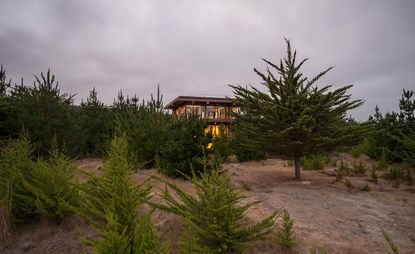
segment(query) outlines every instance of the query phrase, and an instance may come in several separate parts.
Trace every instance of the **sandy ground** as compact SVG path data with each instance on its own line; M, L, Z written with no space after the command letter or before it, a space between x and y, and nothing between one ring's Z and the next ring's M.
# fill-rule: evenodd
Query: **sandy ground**
M415 245L409 237L415 237L415 185L409 186L403 185L399 188L395 188L381 180L378 184L371 183L368 176L346 176L354 185L354 190L348 190L343 183L335 182L335 177L330 175L334 168L329 166L320 171L303 171L303 182L292 181L293 169L285 160L270 159L265 161L241 163L237 162L227 162L225 167L233 185L239 189L250 199L259 199L264 201L248 211L249 220L256 221L265 217L275 210L283 207L287 209L295 221L295 236L301 243L290 252L276 245L272 239L263 241L255 245L249 253L310 253L310 249L324 248L331 253L386 253L387 244L380 231L380 227L384 228L399 247L401 253L415 253ZM3 253L78 253L85 249L78 239L83 234L94 235L93 230L79 218L68 218L59 225L43 222L28 226L13 233L11 244ZM153 220L163 237L173 241L172 248L176 248L177 233L180 229L180 220L177 216L157 210L153 215ZM89 159L78 162L85 170L98 172L103 160L97 159ZM154 170L143 170L133 174L136 180L141 181L152 175L163 177ZM349 155L341 154L342 159L350 165L355 161L361 161L368 166L375 163L367 158L354 158ZM174 179L176 184L190 193L194 193L194 186L188 181ZM158 193L164 186L155 182L154 194ZM372 191L366 192L359 190L368 182Z

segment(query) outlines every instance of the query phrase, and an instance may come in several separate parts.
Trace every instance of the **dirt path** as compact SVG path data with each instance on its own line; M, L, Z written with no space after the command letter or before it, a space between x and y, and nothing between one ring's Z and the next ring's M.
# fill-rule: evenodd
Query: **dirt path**
M325 248L331 253L385 253L386 243L378 227L383 226L397 244L402 253L415 253L415 244L410 241L409 236L415 236L415 186L402 186L398 188L394 188L380 181L377 185L369 182L363 177L348 177L355 187L350 192L343 183L334 183L335 177L324 174L320 171L303 171L303 182L292 182L293 170L285 161L275 159L257 162L248 162L244 163L234 162L227 163L225 167L233 185L240 189L250 199L260 199L264 201L248 212L248 217L254 221L264 218L278 208L286 207L295 221L295 235L300 241L299 246L294 248L290 253L310 253L310 249L319 246ZM83 247L77 240L82 233L93 234L90 228L84 223L75 218L70 218L59 225L52 225L44 222L27 228L15 233L11 247L4 253L78 253ZM180 220L175 216L165 212L157 211L154 215L153 220L162 235L176 241L178 234L172 234L180 229ZM270 240L266 240L256 245L250 253L289 253ZM99 158L79 162L84 169L98 172L102 162ZM137 171L134 177L137 181L141 181L152 175L163 177L154 170ZM189 192L194 192L194 188L190 182L178 179L174 179L177 185ZM367 182L373 191L365 192L358 190ZM162 184L156 184L153 190L155 194L164 188ZM351 164L354 159L346 156L345 161ZM374 163L366 158L362 158L365 164Z
M346 253L351 249L353 253L385 253L386 243L380 230L380 225L384 228L399 246L401 253L415 253L415 244L408 238L415 235L415 188L410 186L402 186L397 189L381 183L377 185L369 183L362 177L348 177L356 188L350 192L343 183L334 183L335 177L329 177L321 172L311 171L303 171L303 177L304 181L299 183L291 180L293 176L293 169L280 160L269 160L261 162L256 162L228 164L229 172L235 185L251 186L251 191L245 191L248 195L264 200L259 209L250 212L250 216L255 219L271 212L275 209L283 206L288 209L295 221L295 233L301 242L296 249L296 253L309 253L309 249L315 246L325 247L330 253ZM265 245L256 249L257 253L279 253L273 250L271 245L268 249ZM372 192L363 192L358 189L367 183L371 185Z

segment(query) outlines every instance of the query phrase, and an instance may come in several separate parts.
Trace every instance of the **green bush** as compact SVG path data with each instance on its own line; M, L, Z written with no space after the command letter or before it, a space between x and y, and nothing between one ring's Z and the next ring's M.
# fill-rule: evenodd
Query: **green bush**
M172 177L187 176L192 176L192 170L198 175L202 172L203 168L201 161L205 153L208 157L213 153L213 149L207 149L208 145L212 142L212 135L209 133L204 133L208 123L196 115L191 114L172 119L169 123L167 129L167 137L163 146L160 150L159 163L160 170L164 173Z
M371 189L370 185L366 183L361 189L363 191L367 192L371 191Z
M315 155L311 155L303 157L301 161L302 165L304 170L320 170L324 168L324 167L328 162L328 157L324 155L321 155L317 154Z
M387 160L381 159L380 159L375 166L372 166L378 171L384 171L382 170L388 169L389 166L387 162L385 161Z
M259 202L249 202L243 205L238 205L245 197L240 194L230 185L228 177L219 173L219 169L214 165L204 165L209 168L204 170L208 173L203 173L201 178L194 177L192 180L196 188L196 197L181 189L172 183L158 178L158 180L166 184L166 189L162 195L165 203L151 203L156 207L172 212L178 215L183 219L184 227L184 231L180 240L181 253L228 253L239 252L246 249L250 244L265 237L273 230L277 213L271 215L265 219L253 225L248 222L246 216L246 210Z
M44 159L40 156L37 160L33 160L32 156L33 148L26 134L22 134L19 140L11 140L1 149L0 156L0 194L8 191L10 198L10 220L13 225L26 223L42 216L57 222L70 212L64 203L75 203L78 198L77 193L72 182L75 171L75 166L66 156L59 152L56 147L50 152L48 159Z
M350 192L352 190L354 189L354 185L352 183L349 179L346 179L344 182L344 184Z
M58 151L57 147L53 147L47 159L40 158L34 163L33 168L30 172L29 177L23 177L23 186L33 195L29 195L26 199L26 202L31 203L36 207L36 213L53 221L60 222L66 215L71 213L71 210L67 207L66 203L76 204L78 200L78 194L73 184L74 178L76 171L76 166L72 163L68 157Z
M152 95L150 100L145 105L144 101L135 108L128 108L119 112L117 115L117 121L119 129L126 135L128 141L129 151L129 157L135 167L151 168L156 166L156 158L160 155L160 151L166 140L168 132L167 127L171 117L163 111L162 95L160 93L159 89L155 100Z
M411 169L404 165L396 165L392 167L388 169L388 170L384 175L385 179L390 181L396 185L398 185L402 182L406 181L409 184L411 184L413 180L412 173Z
M98 232L98 238L86 238L82 241L93 248L95 253L162 253L166 252L166 247L161 242L156 231L151 222L150 214L142 211L141 206L149 197L151 186L146 183L137 186L131 179L132 167L128 159L127 138L123 135L114 137L112 141L107 160L104 165L101 175L89 174L90 179L86 182L79 185L80 193L81 197L79 206L71 206L74 211L84 218L94 226Z
M290 216L287 210L285 209L282 217L282 221L281 226L278 231L277 234L277 243L281 245L288 248L291 248L297 245L298 245L298 241L294 238L294 231L293 229L294 221Z
M32 202L28 202L27 199L32 200L36 198L30 191L25 188L23 179L30 178L31 171L34 166L34 162L32 158L33 149L26 133L22 133L19 139L13 140L9 140L4 147L1 148L0 153L0 193L10 193L11 206L10 211L12 225L23 224L36 218L36 208Z
M353 167L353 173L361 175L365 175L365 174L367 170L367 168L363 165L361 161L360 160L358 164L355 163L357 162L354 162Z
M351 169L350 169L348 165L343 162L343 160L341 160L340 165L337 169L336 172L336 180L337 182L341 182L344 175L345 175L349 174Z
M378 182L378 177L376 167L372 167L372 169L370 171L370 175L373 182L376 183Z

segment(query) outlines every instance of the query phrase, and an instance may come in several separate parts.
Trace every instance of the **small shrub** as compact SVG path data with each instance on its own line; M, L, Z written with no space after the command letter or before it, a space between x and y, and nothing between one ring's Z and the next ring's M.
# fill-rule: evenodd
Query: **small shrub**
M304 170L321 170L326 165L328 161L328 157L323 155L309 155L311 156L307 156L303 157L301 162Z
M375 166L373 167L375 167L377 171L382 171L388 168L388 164L386 160L382 159L380 160L379 160Z
M357 158L363 153L361 151L355 148L354 147L351 151L351 153L353 156L353 157Z
M392 182L392 187L397 188L399 188L401 184L401 181L392 181L391 184Z
M289 167L293 167L294 165L294 161L292 160L287 160L287 166Z
M265 219L253 225L249 224L246 219L246 211L251 207L260 201L250 202L242 206L236 205L246 197L237 192L235 188L231 186L228 177L219 173L220 169L217 165L207 164L204 160L205 173L201 174L201 178L193 177L192 180L196 188L196 197L181 189L172 183L159 178L155 178L166 184L166 189L162 195L166 204L154 203L150 203L154 206L174 213L181 216L185 225L183 234L180 241L182 253L226 253L239 252L245 249L252 243L263 238L273 230L275 222L276 212ZM175 194L170 194L172 190Z
M48 159L39 158L35 163L33 168L30 173L30 177L24 178L23 183L24 187L32 194L26 200L34 205L38 214L56 222L60 222L66 215L72 212L67 206L66 203L76 204L79 198L76 190L73 185L73 179L76 171L76 166L63 154L59 152L55 145L50 152Z
M67 207L65 203L75 203L78 199L77 192L73 186L72 181L75 171L75 167L69 159L57 150L55 142L54 149L50 152L48 160L40 157L35 161L31 156L33 149L27 135L23 133L19 139L15 140L10 140L0 153L0 193L5 193L3 188L8 182L12 183L9 191L10 195L10 209L11 221L13 225L26 223L42 216L52 220L58 222L67 214L71 212Z
M388 169L388 171L384 174L384 178L389 181L392 182L393 187L399 187L401 183L405 181L409 184L412 184L413 178L411 169L406 167L405 165L396 165Z
M83 242L92 247L95 253L164 253L167 251L165 246L160 240L158 235L151 222L150 213L145 213L139 208L149 197L150 190L151 186L146 183L137 186L131 179L132 167L128 159L127 139L124 134L116 137L112 140L107 161L105 163L101 175L89 174L90 179L85 183L79 185L80 193L83 196L79 205L70 207L90 223L98 232L98 238L84 238Z
M354 162L353 167L353 173L361 175L364 175L366 173L367 169L362 163L360 160L359 164L356 164L356 162Z
M9 140L0 151L0 193L5 193L9 192L11 196L11 221L12 225L22 224L30 221L36 218L36 208L32 202L28 202L28 199L32 201L36 197L24 187L24 178L30 178L30 173L34 164L32 157L33 149L28 137L27 133L22 133L19 139L13 140ZM11 189L9 190L8 184L12 183Z
M328 157L328 162L326 163L333 167L337 167L337 162L336 158Z
M394 166L390 168L385 175L384 174L385 179L392 181L399 181L403 179L404 179L404 172L402 168L398 166Z
M373 168L370 170L370 175L373 182L376 183L378 182L378 178L377 171L375 167L371 167Z
M341 164L340 165L336 171L336 182L341 182L344 175L348 174L350 172L350 168L342 161L344 160L341 160Z
M334 181L339 182L341 182L343 177L344 176L342 172L338 171L337 170L336 176L336 180Z
M252 188L250 184L246 183L244 183L241 185L242 189L243 189L247 191L251 191Z
M350 172L351 170L349 166L341 160L341 162L339 168L337 170L344 173L345 174L351 173Z
M367 192L371 191L371 189L370 185L366 183L361 189L363 191Z
M353 147L350 149L350 153L355 157L359 157L366 152L368 148L368 145L365 139L363 142L358 145Z
M298 245L298 241L294 238L294 233L293 226L294 222L292 218L290 216L287 210L285 209L282 217L282 221L281 226L278 231L277 234L277 243L281 245L288 248L291 248L297 245Z
M354 187L352 183L349 179L346 179L344 182L345 185L349 191L353 190L354 188Z

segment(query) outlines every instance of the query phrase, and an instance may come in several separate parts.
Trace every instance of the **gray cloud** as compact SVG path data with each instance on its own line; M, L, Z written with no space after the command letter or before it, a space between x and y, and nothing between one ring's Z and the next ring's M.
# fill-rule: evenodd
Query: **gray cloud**
M310 58L303 72L310 76L329 66L337 66L321 81L336 87L354 83L353 96L367 101L362 107L351 112L360 120L365 120L377 104L385 111L395 110L403 88L415 88L412 76L415 66L415 31L412 26L415 22L415 1L329 1L235 1L159 1L155 0L141 1L28 1L5 0L1 3L0 28L0 62L4 64L10 77L17 81L22 77L28 82L33 80L32 75L51 68L59 81L63 91L77 94L76 102L86 97L93 86L97 87L99 98L110 104L120 88L127 94L147 98L159 83L167 101L179 95L199 94L233 95L227 84L251 84L259 86L259 81L252 68L266 69L261 57L276 62L285 54L284 37L290 38L299 55Z

